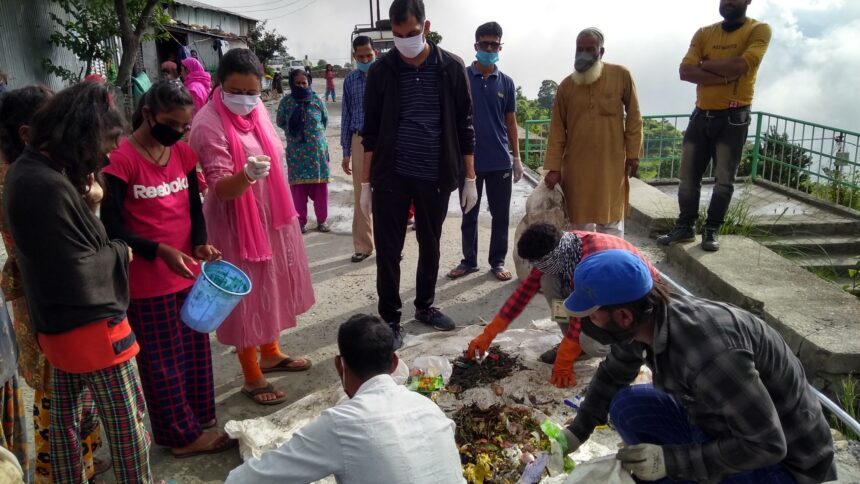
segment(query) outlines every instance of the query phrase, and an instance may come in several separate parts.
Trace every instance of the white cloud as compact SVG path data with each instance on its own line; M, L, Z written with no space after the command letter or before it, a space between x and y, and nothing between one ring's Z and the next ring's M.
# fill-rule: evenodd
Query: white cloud
M542 79L560 80L571 72L575 34L584 27L599 26L606 35L606 60L628 66L637 82L643 112L648 114L683 113L691 111L695 98L695 87L678 79L677 68L697 27L719 21L718 0L665 0L657 3L625 0L605 0L599 3L561 0L425 0L428 16L434 28L443 35L442 46L460 55L468 62L473 58L474 29L481 23L492 20L499 22L505 30L501 66L529 96L535 96ZM754 0L748 11L749 16L770 23L775 34L759 72L754 108L853 130L860 131L860 96L855 86L860 69L860 49L856 48L856 36L860 29L860 0ZM369 22L368 3L363 0L305 0L295 6L310 5L301 12L269 22L289 38L288 46L293 55L324 59L339 64L348 61L350 34L354 25ZM236 0L205 0L216 5L236 5ZM269 13L274 17L290 11L291 7ZM383 16L387 17L388 0L383 0ZM273 0L272 7L290 2ZM251 15L266 17L265 12Z

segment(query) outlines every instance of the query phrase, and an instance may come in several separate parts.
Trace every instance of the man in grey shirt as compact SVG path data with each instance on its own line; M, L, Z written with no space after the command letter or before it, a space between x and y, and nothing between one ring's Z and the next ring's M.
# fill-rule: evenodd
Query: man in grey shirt
M618 454L623 466L641 480L651 481L665 478L703 482L817 483L836 479L831 432L820 406L807 381L801 363L792 353L780 335L760 319L734 306L693 297L672 295L659 283L654 282L645 263L627 250L606 250L583 259L574 275L574 291L564 303L569 313L582 318L582 332L601 343L613 345L588 388L585 401L572 424L565 430L569 453L577 449L597 425L606 423L607 413L626 445ZM653 385L631 385L643 363L653 371Z

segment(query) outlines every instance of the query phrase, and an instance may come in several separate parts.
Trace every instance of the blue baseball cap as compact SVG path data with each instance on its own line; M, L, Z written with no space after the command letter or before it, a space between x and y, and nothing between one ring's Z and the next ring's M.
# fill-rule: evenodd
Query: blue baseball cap
M639 256L627 250L613 249L598 252L585 258L576 266L574 274L574 290L564 302L565 309L573 316L582 317L590 315L602 306L621 304L637 301L647 295L653 289L653 280L647 265Z

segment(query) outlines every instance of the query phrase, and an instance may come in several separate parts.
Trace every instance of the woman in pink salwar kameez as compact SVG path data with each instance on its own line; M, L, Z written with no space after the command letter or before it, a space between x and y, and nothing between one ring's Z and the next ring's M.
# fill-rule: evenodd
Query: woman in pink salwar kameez
M221 84L213 93L211 100L196 114L191 133L191 146L198 155L210 191L203 204L209 242L221 249L224 259L236 265L250 277L253 287L217 331L217 338L221 343L236 346L244 377L242 392L257 403L267 405L282 403L287 397L266 380L264 373L279 371L304 371L312 365L309 359L288 357L279 350L278 339L281 332L296 325L296 318L315 304L314 295L300 227L287 183L284 160L285 152L260 97L260 82L263 72L260 62L249 49L233 49L222 58L217 74ZM258 362L257 347L261 353Z

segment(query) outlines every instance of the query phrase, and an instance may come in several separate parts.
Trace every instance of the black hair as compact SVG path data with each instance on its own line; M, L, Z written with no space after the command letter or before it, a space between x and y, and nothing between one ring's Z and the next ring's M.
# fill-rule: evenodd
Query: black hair
M0 152L7 163L11 164L20 156L26 146L19 134L19 127L30 124L34 114L53 95L53 91L44 86L34 85L8 91L0 97Z
M408 19L409 15L413 15L419 23L424 23L426 19L425 8L423 0L394 0L389 10L389 17L392 22L396 24L400 24L404 22Z
M382 374L389 374L394 350L394 335L390 327L378 317L364 314L356 314L340 326L337 339L340 355L345 364L359 377L366 379Z
M354 51L359 47L366 45L370 45L372 48L372 39L367 36L360 35L355 38L352 43L353 51Z
M223 83L231 74L250 74L254 75L260 79L264 77L264 70L262 65L257 56L250 49L230 49L222 58L216 72L219 82Z
M493 22L488 22L479 26L475 33L475 41L478 42L481 36L494 36L500 39L502 38L503 32L502 28L497 22L491 21Z
M634 321L638 323L646 322L652 320L662 307L667 306L670 302L670 294L668 289L661 281L655 280L651 291L645 296L636 301L612 305L601 306L601 309L611 311L618 309L628 309L633 313Z
M292 69L289 73L288 79L288 83L292 89L295 84L295 79L298 75L305 76L308 80L308 86L312 85L313 77L311 73L302 69Z
M35 113L31 125L31 145L41 151L46 152L53 168L63 173L81 194L87 193L89 187L88 175L99 172L106 162L105 144L112 136L117 138L123 133L125 126L123 116L116 108L108 87L102 83L92 82L82 82L59 92Z
M198 51L194 49L191 49L190 52L190 53L194 54L192 53L198 53Z
M325 69L327 70L331 68L332 70L333 68L332 64L326 64Z
M152 85L150 89L142 96L134 113L132 119L132 129L136 131L143 123L143 106L148 107L152 116L175 109L188 106L193 106L193 99L190 93L185 86L178 82L166 80L161 80Z
M517 243L517 250L520 257L526 260L539 260L554 250L558 245L563 234L561 230L551 224L545 223L538 223L530 226L524 231Z

